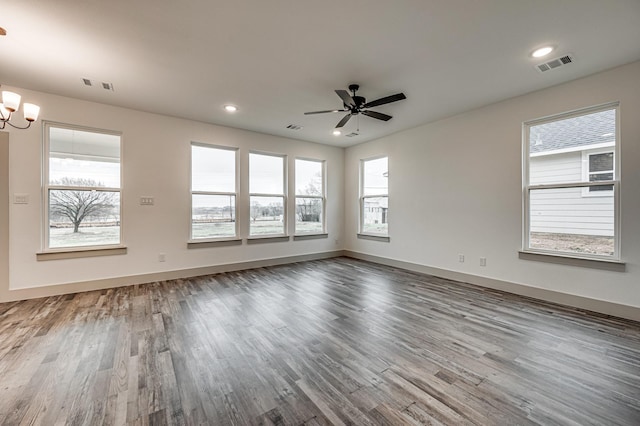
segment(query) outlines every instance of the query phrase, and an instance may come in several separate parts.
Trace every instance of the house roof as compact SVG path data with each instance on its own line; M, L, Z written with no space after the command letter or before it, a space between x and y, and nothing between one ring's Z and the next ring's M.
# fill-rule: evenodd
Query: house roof
M615 122L615 109L593 113L533 126L530 127L529 145L531 154L562 150L572 148L576 148L615 142L616 127Z

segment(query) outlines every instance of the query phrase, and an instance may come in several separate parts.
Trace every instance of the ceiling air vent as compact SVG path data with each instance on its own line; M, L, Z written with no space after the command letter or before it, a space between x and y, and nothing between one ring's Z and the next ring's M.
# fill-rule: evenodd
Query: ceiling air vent
M288 129L293 130L298 130L302 129L302 126L293 124L291 124L285 127Z
M83 80L84 85L88 86L92 86L92 82L91 80L86 78L82 78L82 82Z
M104 82L102 82L102 85L103 89L107 90L114 91L114 88L112 83Z
M356 132L353 132L348 134L344 135L347 137L354 137L359 135L360 134Z
M574 62L574 58L572 54L567 54L567 55L557 58L551 60L542 64L538 64L534 67L540 72L544 72L564 66Z

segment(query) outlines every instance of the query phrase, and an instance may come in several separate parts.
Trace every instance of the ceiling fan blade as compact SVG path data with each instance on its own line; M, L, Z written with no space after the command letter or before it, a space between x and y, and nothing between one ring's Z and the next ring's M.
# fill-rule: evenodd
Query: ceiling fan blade
M367 116L381 120L386 121L391 120L392 116L385 114L373 111L362 111L362 114Z
M342 99L345 105L352 107L356 107L356 104L354 100L348 92L344 90L335 90L336 94Z
M340 128L342 127L348 122L352 115L350 114L348 114L340 120L340 121L336 126L336 128Z
M368 108L382 105L406 99L406 96L402 93L398 93L396 94L381 98L367 103L362 106L362 108Z
M345 112L349 110L339 110L333 109L335 110L316 111L310 112L305 112L304 115L308 115L326 113Z

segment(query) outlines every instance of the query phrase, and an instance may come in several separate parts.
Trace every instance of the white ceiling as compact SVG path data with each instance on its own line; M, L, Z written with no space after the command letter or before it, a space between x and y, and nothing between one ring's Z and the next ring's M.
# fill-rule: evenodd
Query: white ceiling
M7 30L7 36L0 38L0 83L109 104L343 147L360 143L490 103L557 84L640 59L640 0L321 0L243 0L225 1L199 0L3 0L0 11L0 26ZM306 115L302 112L343 107L334 89L346 89L349 83L360 83L360 94L370 100L404 91L408 99L372 109L395 116L388 123L361 116L359 137L332 137L331 132L343 114ZM536 72L534 65L545 60L533 60L528 54L535 48L549 43L558 47L546 60L568 53L575 55L575 63L544 73ZM230 116L221 107L228 102L239 106L240 111ZM357 120L353 119L345 127L345 134L356 130ZM81 78L91 78L97 83L93 88L84 86ZM113 83L114 92L101 89L101 81ZM289 123L304 127L297 131L285 129Z

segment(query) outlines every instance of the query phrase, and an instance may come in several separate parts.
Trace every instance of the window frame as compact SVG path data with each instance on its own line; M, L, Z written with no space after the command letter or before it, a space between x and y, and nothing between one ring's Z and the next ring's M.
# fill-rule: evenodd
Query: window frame
M236 147L225 146L200 142L192 141L190 145L190 179L189 224L189 238L188 243L202 243L224 241L232 241L239 239L238 209L238 205L240 182L240 170L239 149ZM211 191L193 191L193 146L229 151L233 151L235 160L234 186L235 192ZM193 195L206 195L235 196L234 211L234 236L229 236L193 238Z
M294 221L294 236L308 236L325 234L327 229L326 220L326 160L321 160L303 157L294 157L294 214L296 215ZM315 231L311 232L298 232L296 228L297 220L297 202L298 198L307 198L320 199L322 203L321 212L321 225L322 227L320 232ZM320 163L321 169L321 195L317 196L311 195L298 195L296 183L297 175L297 160L303 161Z
M522 123L522 235L522 247L521 252L526 254L545 255L556 258L583 259L606 262L620 262L621 257L620 248L620 153L620 102L611 102L604 104L584 108L527 121ZM603 152L613 152L614 156L613 167L613 180L605 181L567 182L555 184L539 184L531 185L529 171L530 150L529 129L534 126L600 112L608 110L615 110L615 141L612 146L603 148ZM537 190L575 188L582 188L582 194L589 191L590 187L610 185L613 187L613 191L602 195L613 196L614 246L614 252L612 256L576 253L536 248L530 247L530 228L531 224L530 211L531 206L530 197L531 192ZM600 153L601 146L594 146L594 153ZM585 179L584 164L582 178Z
M43 120L43 135L42 176L42 222L43 228L41 245L42 249L38 256L42 256L51 253L97 252L102 250L106 254L114 249L125 249L124 237L123 196L124 190L123 167L123 133L118 131L96 128L86 126ZM111 187L100 187L53 185L50 184L49 164L50 160L50 128L57 128L110 135L119 137L119 174L120 184L119 188ZM119 242L115 244L99 244L78 246L50 247L50 190L77 190L107 192L117 192L119 196Z
M287 191L288 185L287 166L288 156L285 154L254 150L250 150L247 157L248 163L247 175L248 177L248 192L247 215L248 220L247 233L247 240L256 239L289 237L288 226L288 198ZM270 193L257 193L251 192L251 154L256 155L267 156L281 158L283 170L282 194ZM282 198L283 202L283 233L261 234L251 234L251 201L252 197L259 197Z
M361 159L360 158L359 177L360 182L359 187L359 222L358 235L366 237L373 237L369 239L380 239L385 241L389 241L390 235L390 223L387 216L387 233L381 233L368 231L364 231L365 201L368 198L387 198L387 206L389 202L389 181L387 180L387 191L386 194L372 194L366 195L364 194L365 182L365 164L366 162L378 160L383 158L387 158L387 179L389 177L389 155L380 155Z

